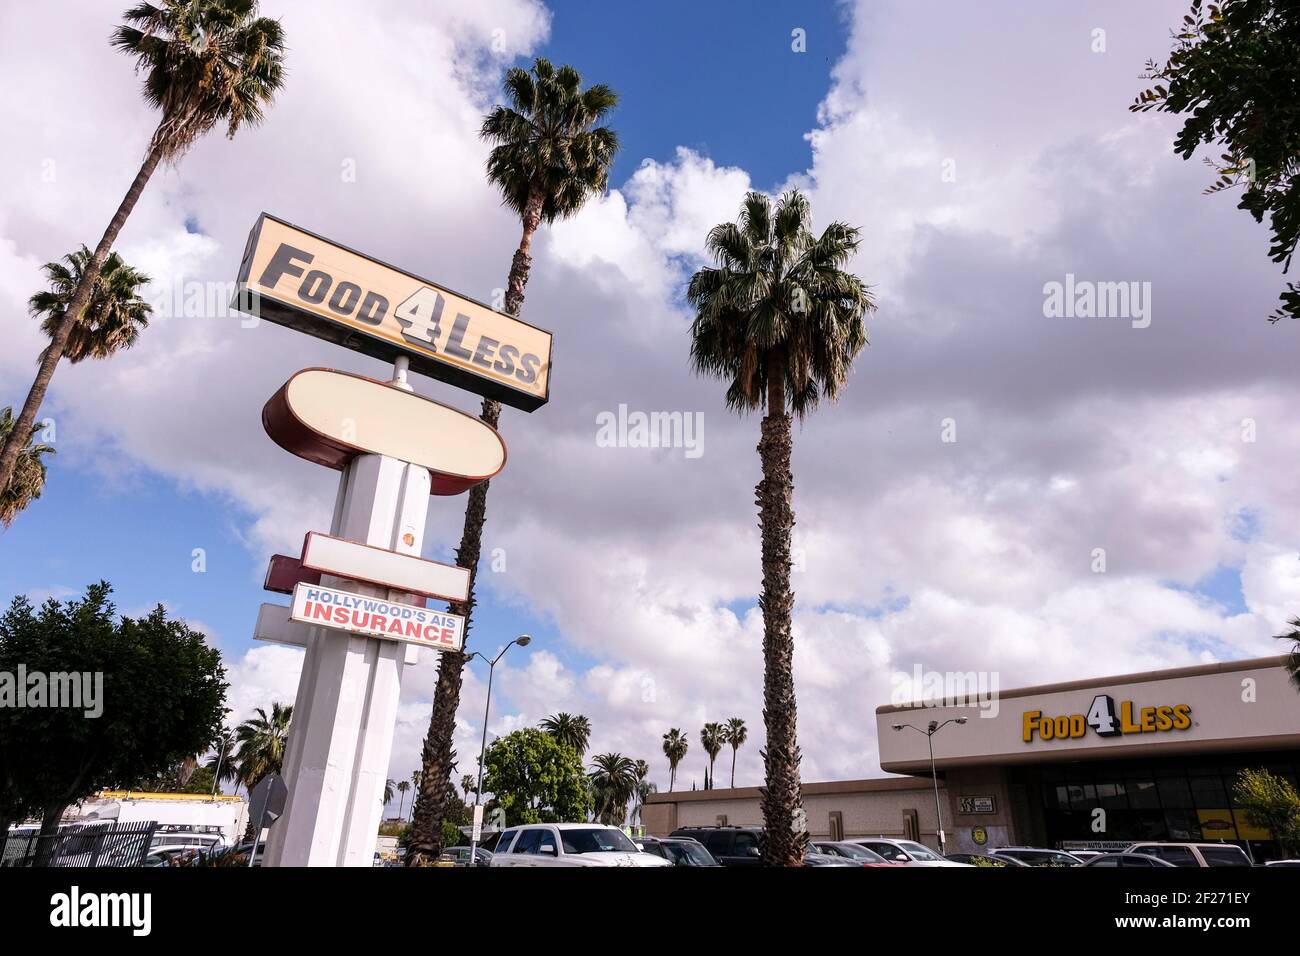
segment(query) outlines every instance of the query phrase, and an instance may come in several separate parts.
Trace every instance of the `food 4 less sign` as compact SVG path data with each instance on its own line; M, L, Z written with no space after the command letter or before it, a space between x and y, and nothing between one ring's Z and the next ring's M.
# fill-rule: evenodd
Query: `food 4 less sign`
M1130 700L1121 701L1118 709L1110 695L1098 695L1093 700L1086 714L1046 715L1040 710L1025 711L1022 715L1023 742L1029 743L1035 740L1076 739L1084 737L1089 727L1099 735L1105 737L1187 730L1191 725L1191 707L1186 704L1138 707Z
M551 352L550 333L439 286L263 213L250 235L239 273L239 309L389 362L405 354L414 370L529 412L548 401Z

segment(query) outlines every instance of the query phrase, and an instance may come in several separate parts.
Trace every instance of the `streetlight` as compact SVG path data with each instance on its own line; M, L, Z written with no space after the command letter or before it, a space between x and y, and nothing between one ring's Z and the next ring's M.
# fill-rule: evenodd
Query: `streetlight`
M470 866L477 866L477 849L478 839L475 832L481 824L478 817L481 795L485 755L487 727L489 717L492 682L495 666L512 646L517 644L521 647L527 646L531 641L531 637L524 633L506 645L496 657L491 659L476 651L471 653L466 659L466 664L476 656L489 664L489 678L484 718L474 806L474 819L472 820Z
M926 730L909 724L895 724L891 726L894 731L900 731L905 728L915 730L926 735L928 744L932 779L933 783L936 813L938 824L937 834L941 856L945 856L945 838L937 782L937 773L935 768L932 739L937 732L949 723L966 724L968 718L964 717L950 718L941 724L931 719Z

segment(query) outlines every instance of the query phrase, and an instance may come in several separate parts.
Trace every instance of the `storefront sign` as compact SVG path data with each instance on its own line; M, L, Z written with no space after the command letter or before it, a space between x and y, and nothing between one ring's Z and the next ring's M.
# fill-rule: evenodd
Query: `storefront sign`
M464 617L425 608L311 584L301 583L295 588L291 620L346 631L350 633L428 646L440 651L459 650L463 647Z
M972 828L971 833L972 839L975 844L982 846L986 844L988 838L986 829L980 825Z
M411 274L263 213L249 236L239 274L239 310L387 361L408 355L411 369L528 412L548 402L552 334Z
M1022 738L1026 744L1035 740L1078 739L1085 736L1088 728L1103 737L1188 730L1192 725L1190 704L1137 707L1132 700L1123 700L1117 709L1112 697L1097 694L1086 714L1049 716L1038 710L1027 711L1022 714Z
M993 795L985 796L959 796L959 811L964 814L973 814L978 813L991 814L996 812L996 801Z

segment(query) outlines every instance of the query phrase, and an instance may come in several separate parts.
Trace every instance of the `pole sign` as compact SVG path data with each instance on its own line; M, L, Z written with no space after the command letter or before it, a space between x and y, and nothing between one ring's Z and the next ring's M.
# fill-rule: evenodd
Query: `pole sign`
M295 226L263 212L250 233L239 272L237 306L242 311L386 361L407 355L411 369L530 413L548 401L552 334L438 285Z
M295 588L290 618L295 621L345 631L355 634L428 646L440 651L459 650L463 647L464 617L431 609L301 582Z

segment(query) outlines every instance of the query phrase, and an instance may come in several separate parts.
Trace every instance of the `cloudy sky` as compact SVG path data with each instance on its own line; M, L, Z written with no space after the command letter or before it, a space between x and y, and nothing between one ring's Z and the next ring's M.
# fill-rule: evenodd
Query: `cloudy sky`
M1225 196L1202 197L1209 170L1172 155L1173 120L1128 112L1145 59L1164 55L1186 2L1070 4L918 2L657 4L600 21L605 9L578 2L378 3L263 1L264 12L283 18L290 48L286 88L264 126L230 141L213 134L150 184L117 248L152 277L159 315L135 348L107 362L61 367L46 406L58 447L45 496L0 537L0 595L68 596L105 577L128 614L161 602L208 634L229 662L233 718L294 695L302 654L250 640L267 559L328 524L336 474L286 455L260 429L260 407L294 370L318 364L382 375L382 364L267 323L250 329L222 310L175 310L186 284L232 281L248 230L263 209L486 301L503 285L519 228L484 181L477 127L506 67L546 54L624 93L614 121L625 142L606 195L538 237L524 317L555 332L552 402L540 411L502 416L511 462L492 487L485 545L500 561L483 571L471 647L490 652L525 630L537 639L498 668L489 732L498 735L562 709L591 716L594 748L647 758L666 788L661 734L681 726L694 743L678 781L702 783L701 724L740 715L753 729L736 767L738 785L761 780L757 420L726 413L722 385L690 374L684 288L711 225L734 217L745 190L807 189L818 227L839 218L863 229L854 271L874 287L879 309L843 399L796 427L796 666L805 780L879 776L873 710L890 699L898 671L990 671L1002 687L1268 654L1300 595L1294 365L1295 328L1266 323L1283 280L1266 258L1267 235ZM153 125L129 62L105 43L122 4L55 1L0 12L0 121L10 134L0 158L0 403L21 403L41 341L24 303L41 285L40 264L97 238L134 172ZM703 415L703 450L602 447L596 418L619 407ZM1048 315L1044 286L1074 281L1138 283L1148 318ZM391 776L409 777L427 722L435 669L429 658L407 672ZM457 740L463 771L474 769L486 674L476 663L466 681ZM464 499L431 499L426 555L447 559L458 537ZM419 378L419 391L471 410L474 396ZM76 55L49 56L49 37Z

